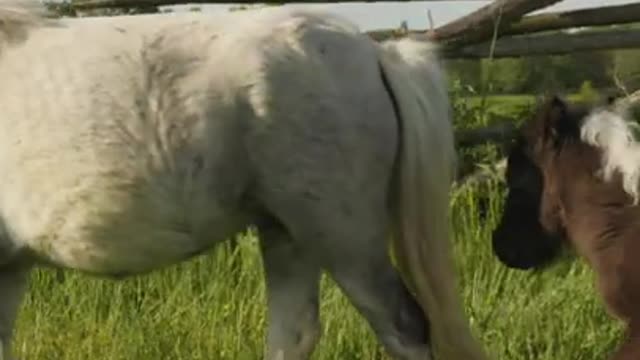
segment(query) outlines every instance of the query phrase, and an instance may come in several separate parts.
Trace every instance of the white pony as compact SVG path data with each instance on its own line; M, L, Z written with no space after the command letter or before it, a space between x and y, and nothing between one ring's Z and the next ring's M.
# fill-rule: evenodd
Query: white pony
M8 360L13 325L29 269L37 265L64 267L107 276L139 274L191 258L253 223L259 227L268 288L269 321L266 359L308 359L319 337L318 282L321 271L327 270L366 319L394 359L420 359L473 360L486 359L481 346L474 340L463 310L450 253L447 209L454 165L454 151L446 84L432 44L408 39L378 45L338 16L318 12L272 8L219 15L192 13L56 20L45 19L36 1L0 1L0 341ZM390 232L405 282L391 264L385 240Z

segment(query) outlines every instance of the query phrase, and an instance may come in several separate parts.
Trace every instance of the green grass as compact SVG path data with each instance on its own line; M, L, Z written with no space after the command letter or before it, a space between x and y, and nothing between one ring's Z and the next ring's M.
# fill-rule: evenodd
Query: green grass
M117 282L93 278L70 272L62 278L51 271L38 271L33 274L31 290L23 307L19 320L15 347L20 359L111 360L206 359L259 360L262 351L265 321L264 287L260 259L252 236L242 238L238 259L241 268L235 273L230 272L233 257L224 245L209 255L150 275ZM621 335L620 326L606 315L592 287L592 274L580 261L563 261L544 273L525 273L506 269L491 255L490 232L499 212L499 189L492 185L482 193L476 188L457 195L452 202L452 226L455 232L456 257L463 285L468 315L476 332L496 359L576 360L601 359L615 346ZM365 323L330 281L324 278L322 297L323 337L313 359L386 359ZM486 219L480 220L476 201L479 195L489 192L490 210Z

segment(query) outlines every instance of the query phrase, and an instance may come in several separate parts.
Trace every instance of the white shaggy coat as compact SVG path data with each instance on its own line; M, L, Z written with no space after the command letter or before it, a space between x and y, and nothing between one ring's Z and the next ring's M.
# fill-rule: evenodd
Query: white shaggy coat
M29 7L15 7L15 2L0 1L0 19L10 26L0 29L0 276L0 344L8 344L23 283L23 269L8 271L14 257L26 252L49 264L105 275L137 274L184 260L233 235L265 213L279 221L287 231L265 236L269 246L263 250L268 277L270 314L268 359L305 359L317 341L317 264L328 270L367 319L395 359L428 360L431 348L416 336L417 317L408 316L411 301L384 251L388 224L395 224L395 246L400 264L421 308L429 315L436 353L449 360L481 360L485 355L474 340L466 320L451 259L447 213L455 156L446 83L433 46L410 39L378 45L348 22L334 15L311 11L268 8L219 16L201 13L162 14L44 21ZM291 250L293 243L302 256Z
M269 109L268 78L289 72L308 74L308 84L317 83L324 69L314 74L308 63L283 62L263 72L271 57L282 56L279 46L303 53L296 33L301 26L328 26L352 33L356 31L333 19L310 14L273 11L266 16L261 12L212 19L199 14L74 19L32 30L27 42L0 56L0 102L4 120L0 126L0 211L10 237L58 264L98 273L138 273L180 260L231 235L247 222L235 217L235 204L248 184L249 159L244 143L251 140L246 128L259 132L279 116ZM297 90L292 86L286 96L294 96ZM301 105L300 112L314 111Z

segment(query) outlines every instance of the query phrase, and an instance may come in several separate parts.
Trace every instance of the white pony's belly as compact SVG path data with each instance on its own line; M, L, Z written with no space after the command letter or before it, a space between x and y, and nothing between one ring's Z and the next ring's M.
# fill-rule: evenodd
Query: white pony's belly
M58 157L51 159L25 159L20 166L4 166L13 176L2 183L0 198L1 211L11 238L17 242L17 247L27 247L44 260L62 266L102 274L130 274L144 272L186 259L207 249L230 236L244 225L244 214L233 205L224 205L215 194L203 190L207 184L196 180L187 185L189 175L182 172L146 173L144 167L111 166L93 167L79 160L55 161ZM213 191L233 191L233 189L219 189L214 185Z
M201 106L209 94L193 93L192 89L203 89L197 74L187 75L165 89L163 74L149 74L150 68L188 66L177 58L175 64L148 64L164 54L147 53L148 58L137 58L141 50L136 42L121 46L123 38L94 32L96 45L91 43L91 38L67 34L62 30L48 29L49 33L35 33L24 48L5 53L0 59L0 109L0 211L12 241L34 251L45 259L63 266L104 274L139 273L181 260L201 251L238 230L242 216L235 207L234 197L241 193L242 179L218 179L219 175L209 173L218 169L241 171L241 162L234 154L234 146L225 146L227 137L234 141L233 127L218 139L205 137L227 126L224 117L214 124L210 122L211 111ZM175 98L162 97L165 90ZM56 31L61 31L60 36L49 36ZM231 183L238 186L219 187Z
M15 182L2 184L2 216L8 225L11 238L17 241L17 245L29 248L46 261L62 266L103 274L139 273L183 260L206 249L235 232L241 221L241 216L232 209L224 208L214 197L202 198L200 204L179 190L180 181L170 174L156 175L163 180L145 177L133 178L131 172L114 171L109 174L90 173L79 167L68 166L61 170L61 164L56 162L57 170L43 165L40 170L21 167L21 171L13 171Z
M195 243L186 226L181 226L181 219L167 211L172 204L151 200L148 185L120 182L115 179L101 179L81 172L69 166L65 170L67 177L56 176L57 170L50 169L47 175L27 168L15 173L16 183L3 183L2 212L14 240L32 250L46 260L61 265L93 272L112 273L142 271L151 266L165 262L193 250ZM39 181L47 181L51 184L41 186Z

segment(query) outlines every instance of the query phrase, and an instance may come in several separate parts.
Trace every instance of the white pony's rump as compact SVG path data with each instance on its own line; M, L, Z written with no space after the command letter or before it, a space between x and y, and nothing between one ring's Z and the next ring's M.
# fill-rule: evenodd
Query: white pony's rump
M640 198L639 182L640 178L640 146L634 134L638 129L638 125L626 118L623 114L607 109L600 108L593 111L587 116L581 128L581 137L584 142L602 149L603 153L602 160L602 176L605 181L609 181L617 170L621 174L623 190L632 197L635 205Z

